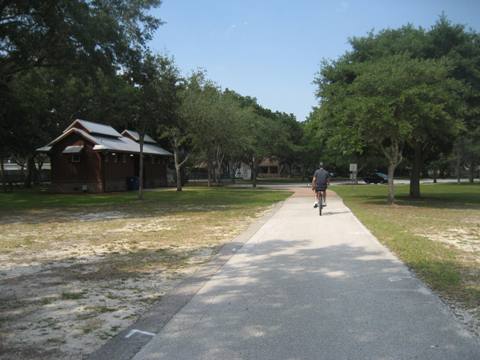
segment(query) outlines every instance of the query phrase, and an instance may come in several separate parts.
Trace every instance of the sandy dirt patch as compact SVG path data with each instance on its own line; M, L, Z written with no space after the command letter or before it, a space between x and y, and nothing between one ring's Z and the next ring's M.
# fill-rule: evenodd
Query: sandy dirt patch
M462 268L458 271L462 272L462 281L467 287L478 288L480 281L480 216L473 216L459 217L456 222L456 226L438 224L435 226L430 226L422 230L417 230L416 234L427 238L432 241L439 242L460 251L461 255L457 261ZM480 336L480 306L470 306L466 308L465 305L454 299L450 298L445 298L453 312L462 323L473 333L477 336Z
M466 225L462 227L454 227L446 229L440 232L431 229L431 232L426 232L421 235L423 235L434 241L439 241L453 246L463 251L474 253L480 253L480 226L470 226Z
M120 211L93 211L82 213L67 213L45 212L20 216L5 217L0 220L0 314L0 359L82 359L85 354L92 352L117 333L131 324L155 302L203 263L209 260L224 243L232 239L243 230L257 217L262 215L267 209L232 210L215 208L201 212L187 209L177 214L154 213L138 215Z

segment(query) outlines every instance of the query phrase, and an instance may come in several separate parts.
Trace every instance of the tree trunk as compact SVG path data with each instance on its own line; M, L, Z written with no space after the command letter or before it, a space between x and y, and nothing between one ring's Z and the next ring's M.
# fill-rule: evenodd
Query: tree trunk
M42 178L42 171L43 165L45 161L44 159L38 156L36 158L37 161L36 162L37 167L36 168L36 172L35 185L40 185Z
M222 170L223 161L223 157L221 153L221 149L220 146L217 146L217 148L215 152L215 175L216 173L215 181L217 185L220 184L221 180Z
M236 167L234 162L230 161L228 163L228 172L230 175L232 184L235 184L235 171Z
M457 150L456 165L456 169L457 183L460 183L461 181L461 157L462 159L461 151L459 150Z
M470 165L469 172L469 181L470 183L474 183L475 171L475 163L472 161Z
M420 175L423 161L422 156L422 147L420 142L416 142L414 148L414 158L413 165L410 178L410 197L415 198L421 198L420 189Z
M34 156L28 156L27 161L27 172L24 183L24 187L27 188L31 188L32 186L32 182L35 182L36 168L34 160Z
M138 198L139 200L143 200L144 184L143 185L144 179L144 158L143 154L144 140L144 132L145 134L144 130L140 135L139 143L140 143L139 165L139 187Z
M182 191L182 178L181 169L184 164L185 164L189 157L189 154L186 155L182 161L180 161L180 143L181 143L176 136L173 136L171 140L171 144L173 149L174 159L174 163L176 174L176 191Z
M256 188L257 173L256 170L256 158L254 155L252 158L252 187L255 188Z
M208 181L208 187L212 186L211 185L211 162L210 157L207 161L207 165Z
M433 183L437 183L437 168L438 167L434 166L432 172L433 170Z
M394 185L394 180L395 170L397 166L401 163L402 159L402 147L397 140L393 139L390 146L387 148L382 148L383 152L388 160L389 165L388 168L388 196L387 200L389 204L393 204L395 200Z
M212 161L212 173L213 183L218 185L218 181L216 167L216 163L215 165Z
M174 159L176 174L176 191L182 191L181 171L181 167L179 163L179 151L177 146L175 146L173 150L174 150Z
M388 202L389 204L393 204L395 199L394 186L394 175L396 166L397 166L394 162L390 162L388 168Z
M3 156L0 156L0 166L1 178L3 190L5 192L7 192L6 173L5 174L4 164L4 160Z

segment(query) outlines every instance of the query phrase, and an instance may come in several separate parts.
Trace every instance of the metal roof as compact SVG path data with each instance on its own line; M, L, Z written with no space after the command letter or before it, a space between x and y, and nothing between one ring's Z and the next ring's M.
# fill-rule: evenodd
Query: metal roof
M73 146L68 146L61 152L64 154L77 154L81 152L84 147L83 145L71 145Z
M50 151L52 147L47 145L36 149L37 152L48 152Z
M139 133L135 131L126 129L121 133L122 135L129 134L134 140L138 142L140 138ZM156 141L151 137L147 134L145 134L144 139L144 143L151 143L156 144Z
M96 144L93 149L97 151L113 151L133 153L140 153L140 145L133 140L127 137L123 136L119 138L114 138L95 136ZM162 155L171 156L172 154L166 150L156 145L145 143L144 146L143 151L145 154L156 155Z
M76 124L79 124L84 128L90 133L93 134L97 134L115 137L121 137L122 135L112 127L110 126L92 122L84 120L77 119L63 132L65 132L69 130L74 127L75 127Z
M77 120L69 126L61 135L49 143L50 144L36 150L40 152L49 152L54 144L73 133L76 133L94 145L93 150L98 151L112 151L132 153L138 154L140 151L140 144L128 137L120 135L115 137L109 135L105 136L95 133L88 133L81 129L72 126L79 121L85 122L82 120ZM171 156L171 153L154 143L144 143L144 153L148 155L154 155ZM74 147L75 146L70 146L66 148Z

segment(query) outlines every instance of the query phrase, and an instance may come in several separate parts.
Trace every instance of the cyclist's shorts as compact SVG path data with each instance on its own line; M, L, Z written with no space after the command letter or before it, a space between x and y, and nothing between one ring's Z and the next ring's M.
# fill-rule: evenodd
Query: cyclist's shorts
M327 188L327 184L318 184L315 189L317 192L320 191L325 191Z

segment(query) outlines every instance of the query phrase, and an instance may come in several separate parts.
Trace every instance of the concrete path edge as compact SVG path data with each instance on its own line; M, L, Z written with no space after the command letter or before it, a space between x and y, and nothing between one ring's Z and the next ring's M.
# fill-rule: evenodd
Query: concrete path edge
M213 275L219 271L225 264L283 205L285 201L280 201L274 205L272 209L254 222L244 231L231 241L222 246L218 253L209 261L201 266L194 274L186 278L177 286L157 302L138 320L133 324L120 332L98 349L84 358L90 360L130 360L172 319L175 314L181 310L210 279Z
M400 263L407 269L411 277L417 280L430 294L437 302L439 306L443 311L448 316L466 333L470 335L478 344L480 347L480 338L473 332L467 327L462 318L458 316L453 310L455 307L449 303L444 299L435 291L422 279L417 275L417 273L396 254L389 248L378 239L370 230L367 226L363 224L357 216L347 204L343 200L337 193L335 193L342 202L345 207L349 209L353 216L354 220L364 231L370 235L373 240L387 252L390 254Z

